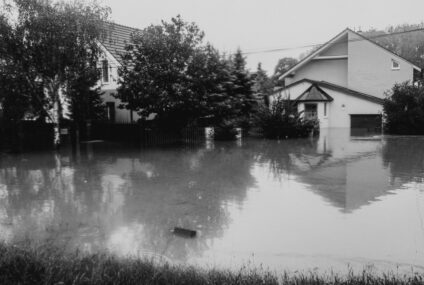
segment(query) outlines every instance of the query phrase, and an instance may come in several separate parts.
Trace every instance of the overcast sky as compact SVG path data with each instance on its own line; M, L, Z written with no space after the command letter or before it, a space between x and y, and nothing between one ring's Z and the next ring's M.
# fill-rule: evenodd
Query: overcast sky
M163 19L168 20L172 17L180 14L185 21L194 21L206 34L206 40L210 42L217 48L228 53L233 52L239 47L245 52L271 49L276 48L289 48L325 42L347 27L365 30L371 27L382 29L390 25L409 23L421 23L424 19L424 0L283 0L150 0L99 0L113 9L111 17L114 22L133 27L143 28L151 24L158 24ZM302 48L279 52L253 54L247 57L248 66L253 72L260 61L270 76L279 58L290 56L296 57L306 49Z

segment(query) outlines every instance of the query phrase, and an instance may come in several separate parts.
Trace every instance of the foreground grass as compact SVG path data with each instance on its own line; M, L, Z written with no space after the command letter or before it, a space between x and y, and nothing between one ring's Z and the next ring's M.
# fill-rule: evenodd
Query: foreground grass
M165 264L156 264L150 261L131 258L120 259L108 254L83 254L77 251L73 253L67 253L56 247L48 245L34 246L13 246L0 244L0 284L131 284L423 284L423 276L416 274L409 276L401 276L394 274L388 274L381 276L377 276L365 271L359 275L349 274L348 276L342 277L332 274L323 276L315 273L297 274L282 273L279 277L276 273L255 270L242 269L238 272L217 270L202 270L191 267L184 267Z

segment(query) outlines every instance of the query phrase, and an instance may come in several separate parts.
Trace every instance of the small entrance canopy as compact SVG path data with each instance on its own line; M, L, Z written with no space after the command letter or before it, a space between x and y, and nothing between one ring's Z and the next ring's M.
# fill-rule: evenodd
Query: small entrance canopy
M324 91L316 84L312 84L309 88L304 91L295 101L302 102L329 102L333 101L333 98Z

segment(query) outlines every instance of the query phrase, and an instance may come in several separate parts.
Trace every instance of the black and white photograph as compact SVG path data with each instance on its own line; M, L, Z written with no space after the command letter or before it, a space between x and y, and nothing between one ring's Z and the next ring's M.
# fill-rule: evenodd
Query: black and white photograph
M208 284L330 284L339 285L368 284L424 284L424 0L263 0L0 0L0 284L86 285L93 284Z

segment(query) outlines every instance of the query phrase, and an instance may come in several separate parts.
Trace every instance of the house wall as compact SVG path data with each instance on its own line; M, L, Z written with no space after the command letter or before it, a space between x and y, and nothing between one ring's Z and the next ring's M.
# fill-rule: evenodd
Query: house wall
M348 82L347 76L348 64L348 59L332 59L330 60L312 60L307 64L296 71L295 75L291 78L286 78L286 84L290 84L305 78L320 81L325 81L330 82L347 88Z
M350 128L350 115L355 114L382 114L383 110L382 105L366 100L358 98L354 96L345 94L341 92L325 88L321 88L329 95L334 99L332 102L328 103L328 109L329 113L328 122L328 127L333 128Z
M406 61L401 59L393 54L353 33L349 31L348 64L348 88L359 91L381 98L385 97L384 93L392 88L393 84L413 79L413 66ZM392 59L396 60L400 65L400 70L392 70Z
M129 110L118 108L122 101L112 96L111 94L116 92L119 85L118 82L119 77L118 74L118 67L120 64L107 50L103 48L103 53L99 61L99 69L101 70L102 66L101 65L103 60L107 59L109 66L109 78L108 82L103 82L103 75L98 83L98 85L105 94L102 96L104 103L114 102L115 106L115 123L125 123L131 121L131 115ZM136 121L141 117L135 112L133 112L133 120Z
M269 100L270 104L280 96L284 99L286 99L290 98L291 100L295 99L311 85L311 84L307 82L303 82L298 84L297 84L288 89L278 92L275 93L269 97L270 101Z
M319 56L335 56L348 55L348 46L347 37L345 37L339 41L335 43L326 50L320 53Z
M324 106L325 102L309 102L317 104L317 114L321 129L330 128L350 128L350 115L369 114L382 114L383 110L382 105L347 94L327 88L321 87L325 92L333 98L333 101L327 103L327 109L326 116L324 116ZM282 91L282 94L290 94L293 99L297 98L302 93L312 84L304 82ZM298 103L298 111L300 112L304 110L304 103ZM270 101L274 100L280 94L277 93L270 97Z

